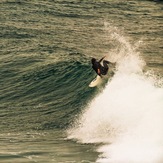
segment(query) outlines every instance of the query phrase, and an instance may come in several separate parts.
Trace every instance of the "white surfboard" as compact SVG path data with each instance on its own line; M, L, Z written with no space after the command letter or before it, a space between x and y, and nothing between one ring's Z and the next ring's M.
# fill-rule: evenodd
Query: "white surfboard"
M97 76L89 85L89 87L95 87L99 85L100 83L101 85L102 79L98 74Z

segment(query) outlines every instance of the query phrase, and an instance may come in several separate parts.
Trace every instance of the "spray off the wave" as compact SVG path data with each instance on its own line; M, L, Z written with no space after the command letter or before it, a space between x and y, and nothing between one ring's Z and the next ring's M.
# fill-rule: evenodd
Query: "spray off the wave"
M109 57L117 62L116 66L117 70L111 81L108 82L103 92L98 95L81 114L74 127L68 130L68 138L74 138L83 143L100 143L104 144L97 150L102 154L96 162L127 163L141 163L139 162L159 163L163 162L163 88L158 88L142 73L144 62L139 56L139 53L135 51L122 35L121 36L115 32L112 32L111 36L119 46Z

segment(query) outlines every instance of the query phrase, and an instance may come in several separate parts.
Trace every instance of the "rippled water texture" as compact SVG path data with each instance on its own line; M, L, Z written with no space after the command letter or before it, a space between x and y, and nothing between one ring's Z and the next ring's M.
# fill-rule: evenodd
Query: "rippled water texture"
M66 0L1 0L0 5L0 102L0 162L6 163L13 162L105 162L147 162L158 163L162 162L163 140L162 122L163 94L162 86L163 66L163 56L162 52L163 46L163 1L143 0ZM97 88L89 88L88 85L96 76L95 72L91 69L90 61L92 57L100 58L105 55L108 60L116 64L111 65L107 81Z

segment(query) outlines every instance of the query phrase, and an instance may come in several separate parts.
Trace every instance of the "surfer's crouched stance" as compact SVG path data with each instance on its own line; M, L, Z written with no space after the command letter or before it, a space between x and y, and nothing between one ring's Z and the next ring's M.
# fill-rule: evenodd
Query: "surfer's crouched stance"
M98 61L94 58L93 57L91 61L92 63L92 67L99 76L102 77L102 75L106 75L109 69L108 64L112 62L106 61L108 60L104 60L102 59L106 58L104 57L102 58ZM103 61L103 65L102 67L101 63Z

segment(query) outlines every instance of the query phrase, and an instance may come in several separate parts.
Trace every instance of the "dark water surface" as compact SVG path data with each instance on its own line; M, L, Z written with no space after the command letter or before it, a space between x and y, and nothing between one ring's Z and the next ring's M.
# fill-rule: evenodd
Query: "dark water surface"
M86 108L88 103L104 88L89 88L88 85L95 76L95 73L91 70L90 60L92 56L99 58L105 55L113 62L120 62L122 58L121 54L128 54L134 51L140 56L145 64L142 71L152 74L159 80L158 84L160 89L162 88L163 64L163 5L162 1L120 0L45 0L1 0L0 5L0 91L0 162L6 163L13 162L91 162L96 162L101 153L97 151L97 144L79 143L73 140L67 140L66 130L70 125L80 114L82 110ZM159 106L163 106L161 102ZM163 142L161 138L160 144Z

